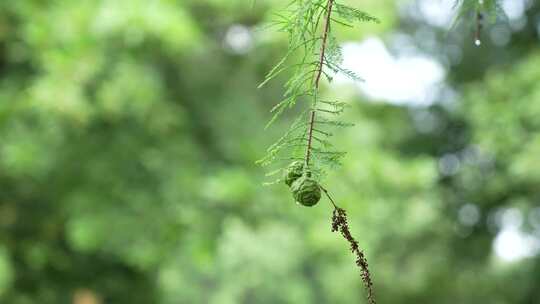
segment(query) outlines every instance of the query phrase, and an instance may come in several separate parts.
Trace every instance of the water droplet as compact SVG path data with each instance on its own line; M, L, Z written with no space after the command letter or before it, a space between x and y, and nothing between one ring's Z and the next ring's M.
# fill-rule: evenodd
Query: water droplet
M482 45L481 44L481 40L480 39L476 39L475 41L475 45L478 46Z

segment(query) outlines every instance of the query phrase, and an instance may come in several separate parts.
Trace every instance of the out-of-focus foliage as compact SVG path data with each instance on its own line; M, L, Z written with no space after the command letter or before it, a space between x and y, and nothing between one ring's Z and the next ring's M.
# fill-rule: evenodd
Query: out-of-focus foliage
M253 6L244 1L0 1L0 303L26 304L89 303L359 303L364 298L359 276L343 240L330 232L330 206L324 202L309 210L295 205L285 186L262 187L264 171L253 164L290 121L286 117L270 131L263 131L269 110L281 94L280 79L261 91L255 88L286 48L281 36L258 29L284 1L256 1ZM347 152L343 167L325 180L349 215L352 231L367 251L379 303L534 303L539 296L540 262L536 255L511 264L503 263L493 255L492 243L501 228L496 219L510 211L524 215L523 229L538 236L539 127L536 121L539 105L540 59L529 50L539 44L529 25L515 32L516 39L505 49L487 47L483 56L463 47L463 62L451 68L449 78L460 92L456 107L420 109L366 102L340 87L324 94L339 94L352 105L346 119L357 124L336 136L336 143ZM367 1L364 10L381 18L383 23L376 31L338 29L343 37L358 39L369 33L384 34L398 23L395 1ZM431 132L420 131L414 118L425 112L437 120ZM528 11L529 17L540 11L536 3ZM475 222L465 208L477 215Z

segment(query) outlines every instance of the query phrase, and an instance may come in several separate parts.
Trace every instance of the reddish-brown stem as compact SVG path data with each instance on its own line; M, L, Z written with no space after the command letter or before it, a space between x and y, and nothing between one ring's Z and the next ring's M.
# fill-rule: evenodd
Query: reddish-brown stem
M326 8L325 22L323 31L322 38L319 61L318 62L318 68L316 76L315 75L314 86L316 91L318 90L320 81L322 75L327 42L330 29L331 17L332 9L334 0L328 0ZM312 143L313 132L315 117L315 104L314 104L310 114L309 123L308 136L308 140L306 151L305 164L308 168L311 155ZM315 97L314 103L316 103L317 93L315 93L314 99Z
M315 88L318 89L320 80L322 74L325 54L326 50L326 46L330 28L331 16L334 0L328 0L326 11L324 30L323 32L321 48L318 68L318 72L315 79Z
M311 155L312 140L313 136L313 131L315 116L315 110L312 110L310 114L309 124L308 135L306 152L305 163L305 167L307 168L309 164L309 162Z

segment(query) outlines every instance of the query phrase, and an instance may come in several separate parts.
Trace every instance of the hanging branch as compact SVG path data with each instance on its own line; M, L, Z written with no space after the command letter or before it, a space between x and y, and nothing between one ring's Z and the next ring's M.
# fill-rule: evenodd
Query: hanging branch
M500 17L505 18L505 15L499 0L456 0L455 6L459 8L452 26L453 27L459 20L470 17L474 18L474 44L479 47L482 43L481 38L481 33L484 25L484 21L488 16L491 22L495 22Z
M366 289L368 302L375 304L373 285L366 258L358 243L352 236L349 230L346 211L337 206L327 190L320 185L320 180L324 175L323 167L334 167L338 165L345 152L335 150L330 140L332 133L327 129L348 127L352 124L335 119L345 110L347 105L341 101L324 100L319 97L320 84L324 74L330 82L335 74L340 73L354 80L360 79L355 73L341 67L342 59L341 48L331 33L332 23L351 27L350 23L357 21L363 22L370 21L378 22L377 19L357 9L341 4L336 0L293 0L286 14L280 14L275 24L289 34L289 51L267 75L261 86L285 71L290 70L292 75L285 85L284 99L271 110L274 114L269 124L276 120L285 109L293 106L299 101L310 98L311 102L310 107L299 116L284 135L268 149L268 154L258 162L262 165L269 165L281 159L290 159L295 160L285 168L278 169L277 172L284 171L283 181L289 186L295 200L300 205L313 206L318 203L323 191L334 208L332 218L332 232L339 232L349 242L351 252L356 256L356 265L360 268L362 280ZM293 56L300 60L287 66L288 60ZM322 31L318 30L322 23Z

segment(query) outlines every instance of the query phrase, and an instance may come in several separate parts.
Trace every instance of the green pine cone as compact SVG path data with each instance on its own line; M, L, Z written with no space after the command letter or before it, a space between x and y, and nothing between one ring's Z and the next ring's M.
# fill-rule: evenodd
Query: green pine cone
M305 175L303 175L295 181L292 185L291 189L294 199L299 203L305 206L312 206L316 205L319 201L321 197L321 191L318 183L313 179Z
M288 186L292 185L294 181L301 177L303 174L304 162L300 161L296 161L291 163L288 167L285 172L284 178L285 182Z

